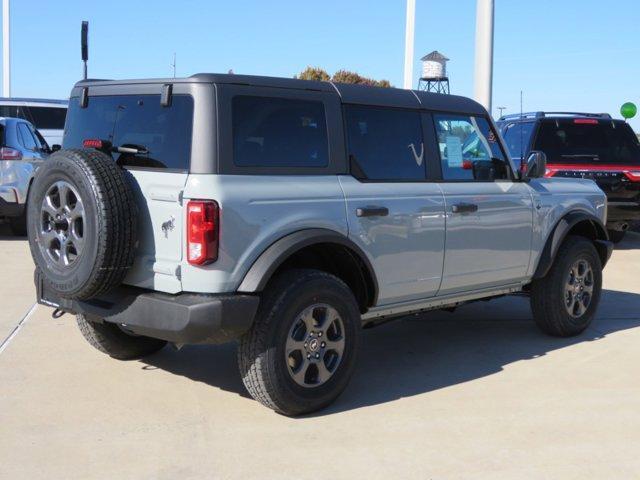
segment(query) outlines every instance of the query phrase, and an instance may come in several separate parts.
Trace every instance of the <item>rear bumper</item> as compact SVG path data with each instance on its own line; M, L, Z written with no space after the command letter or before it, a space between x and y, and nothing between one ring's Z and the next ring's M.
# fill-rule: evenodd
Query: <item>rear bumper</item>
M176 295L154 292L132 287L121 286L102 297L85 301L78 301L61 298L46 289L45 284L36 276L38 303L58 308L73 314L85 314L92 320L120 324L135 334L158 338L178 344L217 344L224 343L237 339L250 328L259 304L259 297L254 295L231 294L223 295L209 295L185 293Z

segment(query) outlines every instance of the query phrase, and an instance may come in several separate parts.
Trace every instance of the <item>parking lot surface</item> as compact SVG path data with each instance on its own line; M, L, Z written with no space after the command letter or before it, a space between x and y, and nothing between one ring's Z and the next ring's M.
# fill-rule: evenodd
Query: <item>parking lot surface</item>
M464 306L453 313L439 312L400 320L365 332L358 367L349 387L333 406L315 415L293 419L280 416L252 401L244 390L235 363L235 346L187 346L178 352L168 347L143 361L118 362L98 353L83 340L71 315L52 320L50 308L33 307L32 265L26 241L0 234L0 259L3 265L0 318L0 462L0 478L130 479L252 478L381 478L452 479L456 478L541 479L637 478L640 473L640 267L640 234L631 234L616 249L604 276L604 296L596 322L582 335L569 339L550 338L539 333L532 321L526 298L511 297Z

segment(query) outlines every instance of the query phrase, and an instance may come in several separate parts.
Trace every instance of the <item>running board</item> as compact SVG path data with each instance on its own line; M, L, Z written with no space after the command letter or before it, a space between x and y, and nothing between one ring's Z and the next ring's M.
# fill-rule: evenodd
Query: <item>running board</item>
M375 307L367 311L362 317L363 322L384 317L391 317L395 316L413 314L431 310L456 306L469 301L492 297L495 297L521 291L523 287L523 283L504 285L498 289L494 287L488 289L478 290L435 297L430 299L399 303Z

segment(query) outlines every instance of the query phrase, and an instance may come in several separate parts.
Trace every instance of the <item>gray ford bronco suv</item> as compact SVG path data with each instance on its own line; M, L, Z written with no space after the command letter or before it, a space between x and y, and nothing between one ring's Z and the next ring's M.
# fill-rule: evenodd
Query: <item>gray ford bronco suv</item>
M612 251L606 234L606 197L592 180L543 178L545 155L533 151L523 172L515 169L485 108L468 98L415 91L241 75L198 74L185 79L81 81L72 89L62 148L38 170L28 201L28 230L39 303L76 315L81 332L91 345L116 359L129 359L151 354L164 346L239 341L238 364L246 388L257 401L285 415L305 414L329 405L343 391L355 367L361 328L396 317L514 293L530 295L534 320L545 333L567 337L581 332L591 323L601 295L602 270Z

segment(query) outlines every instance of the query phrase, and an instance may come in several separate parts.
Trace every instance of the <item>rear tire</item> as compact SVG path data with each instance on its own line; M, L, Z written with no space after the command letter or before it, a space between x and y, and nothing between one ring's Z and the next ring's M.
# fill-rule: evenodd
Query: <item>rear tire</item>
M626 232L627 231L617 230L608 230L609 239L615 244L619 243L624 239Z
M592 242L584 237L576 236L568 236L560 247L553 265L545 277L532 281L531 292L531 305L535 322L542 331L550 335L562 337L570 337L581 333L589 326L593 319L601 296L602 274L601 260Z
M264 293L255 322L249 332L242 337L238 350L238 363L245 387L254 399L279 413L291 416L314 412L332 403L344 390L354 370L359 343L360 325L360 314L355 297L347 285L335 276L317 270L291 270L280 275L269 283Z
M101 323L90 321L84 315L80 314L76 316L80 331L89 344L101 352L106 354L116 359L125 360L138 359L156 352L163 348L166 344L166 341L149 337L132 335L124 332L118 325L106 322Z

